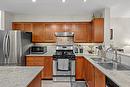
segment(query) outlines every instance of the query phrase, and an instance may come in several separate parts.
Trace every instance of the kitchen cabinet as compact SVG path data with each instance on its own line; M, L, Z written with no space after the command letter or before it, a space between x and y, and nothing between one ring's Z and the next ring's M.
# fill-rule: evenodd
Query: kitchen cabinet
M13 22L12 27L13 30L24 30L24 26L23 23L15 22Z
M32 34L32 42L36 43L34 42L39 43L45 42L45 25L42 23L33 23L32 27L33 25Z
M106 80L105 82L105 76L101 71L96 68L95 69L95 87L106 87L106 82L105 84Z
M76 80L83 80L84 78L84 71L83 73L84 67L84 58L82 57L76 57Z
M91 42L91 31L90 33L91 28L91 24L89 23L77 23L76 25L75 23L74 34L75 34L74 38L74 42L79 42L80 43L81 42L86 43L87 42Z
M102 18L96 18L92 20L92 39L94 43L102 43L104 40L104 19Z
M13 30L19 30L28 32L32 32L32 23L27 23L29 22L25 23L27 22L23 23L25 22L13 22L12 27Z
M52 57L46 57L48 56L44 57L44 64L43 77L47 79L52 79L53 69L53 61Z
M55 31L56 32L74 32L74 42L79 43L102 43L104 40L104 19L102 18L96 18L91 21L93 22L13 22L12 27L12 29L17 30L25 31L28 32L32 32L32 42L35 43L55 43L56 41Z
M45 26L45 42L53 42L51 43L56 42L56 39L55 32L65 32L63 28L63 24L61 23L46 23Z
M105 87L106 83L105 82L105 75L99 70L95 67L94 68L93 64L91 64L88 60L84 58L84 79L89 87Z
M89 87L95 87L95 82L94 84L95 80L95 79L94 75L95 77L94 73L95 75L94 67L89 61L85 59L85 65L84 76L85 80Z
M28 32L32 32L33 27L32 24L33 23L23 23L23 27L24 31Z
M41 84L42 84L41 81L41 71L32 81L27 87L42 87Z
M52 79L52 62L53 64L52 57L50 56L26 56L26 66L43 66L44 68L42 71L42 79Z

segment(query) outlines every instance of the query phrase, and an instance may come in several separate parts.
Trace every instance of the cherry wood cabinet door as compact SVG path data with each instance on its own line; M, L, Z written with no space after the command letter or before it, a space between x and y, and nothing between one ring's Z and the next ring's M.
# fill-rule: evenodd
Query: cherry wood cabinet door
M49 24L45 24L45 42L56 42L55 32L57 27L58 26L52 23L47 23Z
M65 23L54 23L54 24L56 27L55 32L65 32L65 27L66 27Z
M74 23L71 23L67 22L69 23L64 23L63 28L65 32L74 32L74 29L73 31L74 27L73 27Z
M105 81L106 83L105 79L105 76L101 71L96 68L95 69L95 87L106 87Z
M32 26L33 28L32 23L23 23L23 25L24 29L23 27L24 31L28 32L32 32Z
M24 30L24 26L23 23L17 22L13 22L12 25L12 29L15 30Z
M92 35L93 39L92 37L94 43L102 43L104 40L104 19L102 18L95 18L92 22Z
M88 61L88 83L89 87L94 87L95 85L94 81L95 81L94 68L94 66L90 63Z
M33 25L32 36L32 42L34 42L38 43L39 42L40 43L45 41L45 25L42 23L33 23L32 27Z
M84 57L84 66L83 73L84 79L86 83L87 86L88 78L88 62Z
M50 56L26 56L26 66L43 66L44 68L42 71L42 79L52 79L52 78L53 64L52 66L53 62L52 57Z
M84 72L83 74L84 66L84 58L82 57L76 57L76 80L83 80L84 78L84 74L83 76Z
M44 63L43 76L44 79L52 79L53 69L53 60L51 56L50 57L48 56L43 58L44 59Z
M95 74L94 67L89 61L85 59L85 64L84 77L86 82L88 86L89 87L95 87Z
M41 71L32 81L27 87L42 87L41 78Z
M90 36L88 35L92 35L89 33L92 33L88 31L91 29L91 24L89 23L77 23L76 25L75 23L74 30L74 35L75 33L74 40L75 42L79 42L80 44L80 42L85 43L90 41Z

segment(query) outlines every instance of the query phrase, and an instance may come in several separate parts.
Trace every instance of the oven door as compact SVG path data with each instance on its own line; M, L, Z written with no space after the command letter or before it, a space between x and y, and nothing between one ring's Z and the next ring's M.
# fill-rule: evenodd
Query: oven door
M68 59L62 60L62 58L57 58L59 59L54 58L53 61L53 81L71 81L69 80L75 81L75 60L72 60ZM66 62L63 64L68 64L66 67L66 65L64 66L65 65L61 66L59 65L63 63L61 62ZM68 62L69 60L69 63Z
M57 71L71 71L71 64L70 60L66 58L67 59L62 58L58 58L56 62L56 67Z
M57 58L53 60L53 75L58 75L56 76L60 75L61 76L70 75L71 71L72 63L69 59Z

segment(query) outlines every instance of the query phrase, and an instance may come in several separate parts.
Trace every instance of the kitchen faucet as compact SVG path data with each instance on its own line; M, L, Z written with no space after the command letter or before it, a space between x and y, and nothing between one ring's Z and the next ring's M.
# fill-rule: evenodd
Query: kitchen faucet
M108 51L109 52L113 52L114 54L114 58L113 56L112 61L116 62L117 63L121 63L121 56L118 57L118 51L122 50L121 51L123 50L121 49L117 49L117 48L112 46L111 44L110 47L105 50L105 48L104 50L102 45L101 45L96 48L100 51L98 51L98 56L100 52L100 55L104 62L105 61L106 61Z
M113 61L118 63L118 60L120 64L121 62L121 57L118 57L118 49L117 48L110 45L110 46L106 51L106 53L110 51L114 53L115 55L115 57L113 57L112 61L113 59Z

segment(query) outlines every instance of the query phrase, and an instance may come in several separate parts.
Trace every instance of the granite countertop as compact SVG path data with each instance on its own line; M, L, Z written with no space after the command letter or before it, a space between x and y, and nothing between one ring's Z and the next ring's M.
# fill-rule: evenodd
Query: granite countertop
M94 58L92 57L97 58L99 58L99 56L98 56L95 54L96 55L92 54L83 53L74 54L77 56L83 56L84 57L90 62L103 73L113 81L120 87L130 87L130 71L124 71L112 70L106 69L102 67L90 58ZM55 53L50 52L52 53L47 52L49 53L44 54L40 55L42 54L32 54L26 56L51 56Z
M43 54L29 54L25 56L54 56L52 55L56 52L47 52Z
M93 55L79 54L81 55L78 54L77 56L81 56L82 55L83 56L97 68L108 77L120 87L130 87L130 71L121 71L113 69L113 70L106 69L102 67L90 58L99 58L99 56Z
M44 67L29 67L15 66L0 66L0 87L27 87L34 78L40 73L43 68Z

